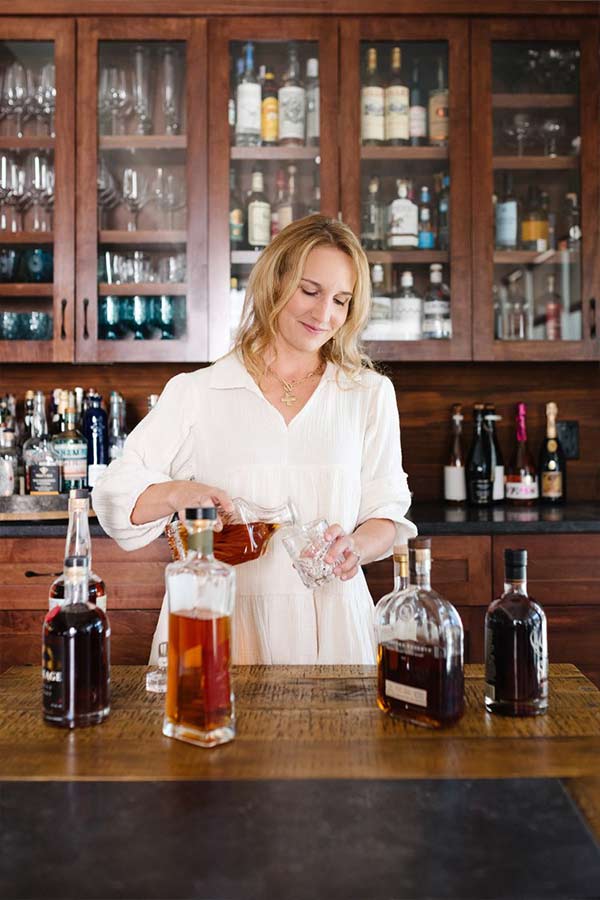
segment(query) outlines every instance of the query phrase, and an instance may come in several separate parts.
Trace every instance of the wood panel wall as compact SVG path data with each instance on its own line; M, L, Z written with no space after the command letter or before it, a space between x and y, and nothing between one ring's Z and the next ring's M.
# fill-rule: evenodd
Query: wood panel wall
M470 406L477 401L495 402L503 420L499 425L499 439L506 457L514 446L514 404L522 400L528 403L530 446L536 456L543 435L546 402L553 399L559 406L559 419L578 420L580 432L580 459L569 462L569 499L600 501L600 367L594 363L387 363L379 366L395 383L401 420L404 462L415 497L422 501L440 499L442 495L442 467L448 450L450 406L456 402L463 402L467 416L465 427L465 452L470 442ZM48 392L54 387L93 386L107 399L111 390L117 389L124 395L128 406L128 424L130 428L145 414L147 394L160 392L167 380L179 371L193 371L195 364L36 365L5 365L0 370L0 393L14 392L21 402L26 388L39 388Z

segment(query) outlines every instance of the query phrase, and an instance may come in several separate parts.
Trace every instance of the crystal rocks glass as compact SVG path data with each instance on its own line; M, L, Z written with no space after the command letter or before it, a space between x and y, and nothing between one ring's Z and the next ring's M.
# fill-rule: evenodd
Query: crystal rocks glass
M333 569L337 563L325 563L325 557L334 540L326 540L324 536L329 526L325 519L319 519L308 523L294 525L282 529L280 533L282 541L292 561L293 566L298 573L305 587L312 589L316 588L334 579Z

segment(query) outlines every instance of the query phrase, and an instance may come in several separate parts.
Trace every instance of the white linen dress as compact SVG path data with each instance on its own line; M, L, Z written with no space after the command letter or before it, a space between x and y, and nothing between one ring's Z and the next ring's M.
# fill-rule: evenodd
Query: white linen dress
M303 522L323 517L350 533L369 518L387 518L396 522L396 541L405 541L416 534L416 527L404 517L411 501L401 460L399 420L394 387L388 378L364 369L359 383L352 382L330 362L311 398L289 424L264 395L233 351L211 366L170 379L157 404L128 437L122 457L111 464L93 489L93 507L104 530L125 550L135 550L160 537L169 517L139 526L131 523L130 516L139 496L150 484L193 478L266 507L278 506L291 497ZM233 626L233 662L240 664L369 664L375 661L373 604L362 569L350 581L335 580L313 591L304 587L275 531L264 557L237 566L236 605ZM153 642L150 665L157 661L158 644L168 638L168 612L164 601Z

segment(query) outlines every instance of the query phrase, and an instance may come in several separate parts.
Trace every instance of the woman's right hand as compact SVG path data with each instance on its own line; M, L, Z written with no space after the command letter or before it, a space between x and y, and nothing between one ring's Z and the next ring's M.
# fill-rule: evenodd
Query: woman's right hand
M175 483L175 496L176 508L181 521L185 520L185 509L191 507L214 506L225 513L233 513L234 507L230 495L221 488L195 481L181 481ZM220 516L217 520L216 531L222 530L223 525Z

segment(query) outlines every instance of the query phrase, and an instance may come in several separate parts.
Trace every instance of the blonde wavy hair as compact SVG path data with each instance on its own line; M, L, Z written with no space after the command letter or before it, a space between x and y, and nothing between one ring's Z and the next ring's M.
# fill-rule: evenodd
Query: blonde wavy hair
M356 275L355 283L346 321L327 343L320 348L321 360L334 362L351 380L357 380L362 369L375 367L360 345L360 335L368 321L371 302L370 274L367 258L358 240L350 228L341 222L321 215L311 215L291 223L277 235L263 252L251 272L245 297L241 323L236 336L234 347L242 357L245 367L258 382L265 373L264 354L276 337L279 315L298 287L310 252L318 246L336 247L352 259Z

